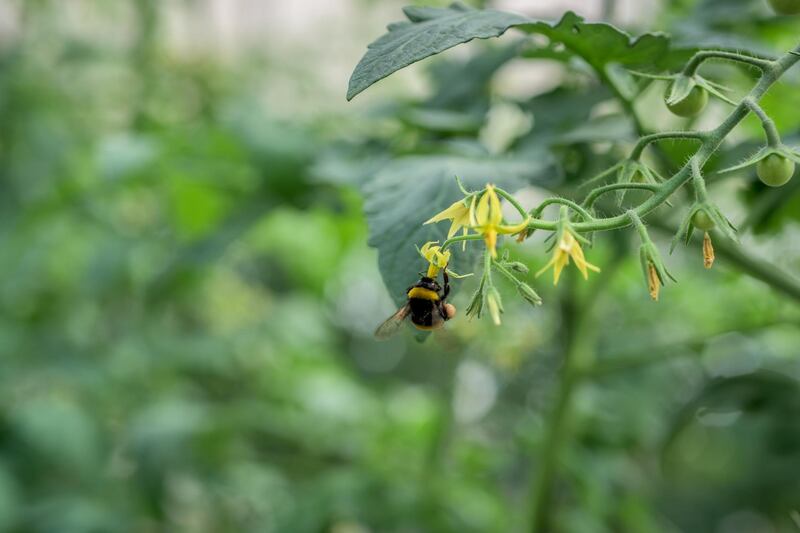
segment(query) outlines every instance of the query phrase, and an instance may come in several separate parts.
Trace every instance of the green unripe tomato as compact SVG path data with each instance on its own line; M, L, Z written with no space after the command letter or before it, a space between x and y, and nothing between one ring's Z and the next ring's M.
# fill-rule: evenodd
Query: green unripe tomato
M784 15L791 15L800 14L800 0L768 0L769 4L776 13Z
M715 227L715 223L707 213L705 210L701 209L696 211L692 217L692 224L697 228L703 231L710 231Z
M690 117L695 115L704 109L708 101L708 95L706 90L702 87L698 86L694 86L686 97L673 104L667 104L668 109L674 114L683 117ZM668 89L665 98L669 95L670 89Z
M756 167L756 171L759 178L765 185L773 187L781 186L788 182L793 175L795 168L794 162L778 154L773 153L758 162Z

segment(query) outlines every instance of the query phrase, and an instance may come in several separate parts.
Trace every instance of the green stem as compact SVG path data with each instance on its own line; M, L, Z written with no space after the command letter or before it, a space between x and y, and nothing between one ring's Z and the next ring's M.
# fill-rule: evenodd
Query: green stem
M585 221L590 221L594 219L589 212L575 202L561 197L553 197L544 200L532 213L540 214L547 206L555 204L561 205L571 209L578 213Z
M700 167L700 164L694 156L689 162L693 185L695 189L696 199L699 202L704 203L708 203L708 196L706 187Z
M756 57L741 54L734 52L711 50L707 50L698 52L689 60L683 70L683 74L687 76L693 76L703 62L709 59L723 59L738 62L755 67L763 71L769 70L772 65L772 61Z
M741 102L716 129L708 132L707 137L693 157L701 167L720 146L725 138L743 119L749 111L747 104ZM671 178L660 185L659 189L647 200L635 208L636 215L643 217L658 207L691 178L691 168L688 162ZM764 70L763 76L747 96L756 103L777 80L785 72L800 60L800 45L791 53L787 53ZM626 227L630 224L630 218L624 214L616 216L596 219L586 222L574 223L573 228L579 232L588 232L609 230ZM555 231L558 222L535 219L529 222L529 228Z
M466 241L481 240L483 239L483 235L477 234L467 234L469 235L464 235L452 237L444 241L444 242L441 246L441 251L443 251L451 245L455 243Z
M508 279L516 287L523 283L511 272L506 268L502 264L496 260L493 260L492 263L495 269Z
M745 98L742 102L748 107L751 112L758 117L761 122L769 147L777 147L782 144L780 138L777 128L774 122L764 111L757 102L749 98Z
M636 183L614 183L593 190L586 198L583 203L584 207L590 209L599 197L608 192L621 189L634 189L654 191L659 189L659 185L654 184Z
M495 187L495 191L502 197L511 203L524 219L526 219L529 217L528 213L518 202L513 196L504 190L498 187Z
M638 215L633 210L629 210L627 213L632 223L637 230L643 243L651 242L645 226Z
M640 158L643 151L648 145L654 142L667 139L688 139L701 141L705 140L707 133L705 132L693 131L674 131L670 132L659 132L643 136L638 140L631 153L630 159L637 160Z

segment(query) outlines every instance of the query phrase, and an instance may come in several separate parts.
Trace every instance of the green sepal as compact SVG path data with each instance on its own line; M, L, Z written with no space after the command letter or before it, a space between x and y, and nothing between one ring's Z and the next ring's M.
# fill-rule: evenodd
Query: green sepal
M482 279L478 287L472 296L469 303L466 308L465 315L470 318L475 317L480 318L482 313L484 300L484 279Z
M716 227L727 237L735 242L739 242L738 230L734 224L723 214L719 208L712 204L705 204L706 211L710 216L712 220L716 223Z
M602 180L618 171L623 163L624 162L618 162L612 166L596 175L580 185L579 188L583 188Z
M739 105L722 93L720 89L726 90L730 90L730 89L719 84L713 83L698 75L694 75L694 80L697 85L703 88L710 94L731 105L735 106Z
M649 283L648 270L648 264L652 264L655 268L657 275L662 286L665 286L665 280L668 278L674 282L677 282L676 278L667 270L665 266L658 250L652 242L643 242L640 248L640 261L646 285Z
M694 78L680 74L673 77L673 80L669 87L667 96L665 101L668 106L672 106L682 101L689 96L692 90L697 84Z
M542 299L535 290L526 283L520 282L517 286L517 290L524 299L534 306L538 306L542 304Z
M732 172L746 168L755 165L760 161L774 154L791 160L800 164L800 152L790 148L782 144L778 146L765 146L761 148L755 153L739 164L718 171L719 174Z
M620 167L617 176L617 183L623 184L634 183L633 178L638 171L643 178L642 182L657 185L664 180L656 171L640 161L632 159L626 159L618 164ZM616 197L617 205L620 206L624 200L625 194L630 191L627 189L621 189L616 192Z
M694 230L694 226L692 223L692 218L697 211L703 207L699 204L694 204L690 209L682 221L677 232L676 233L671 242L669 252L672 253L679 242L682 241L687 245L690 240Z

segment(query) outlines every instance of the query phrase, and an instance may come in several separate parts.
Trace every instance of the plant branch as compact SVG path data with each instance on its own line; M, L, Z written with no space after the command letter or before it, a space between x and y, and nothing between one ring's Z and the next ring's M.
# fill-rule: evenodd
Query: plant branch
M585 208L590 209L600 196L604 194L615 190L626 189L656 191L660 185L644 183L615 183L600 187L591 191L584 200L583 204Z
M781 145L780 137L776 126L774 122L764 111L757 102L748 97L743 99L743 103L748 107L751 112L759 118L767 138L768 145L771 147L777 147Z
M670 132L659 132L642 136L637 142L631 153L630 158L635 160L639 159L644 149L651 143L667 139L688 139L702 141L706 139L708 133L697 131L674 131Z
M790 68L800 61L800 44L793 51L786 54L763 69L763 75L745 99L737 105L720 125L709 133L692 159L693 163L688 162L668 180L661 184L651 197L635 208L636 215L643 217L658 207L691 178L691 164L702 166L720 146L729 133L740 123L751 109L745 101L758 102L772 85ZM574 223L573 228L579 232L588 232L610 230L630 226L630 218L625 214L604 218L596 218L589 221ZM557 222L535 219L529 222L529 228L553 231L557 228Z
M725 239L717 239L714 244L715 253L731 262L742 272L765 283L788 297L800 302L800 280L776 267L773 263L754 256L732 241ZM675 233L675 228L657 219L652 221L652 226L660 230L671 234Z
M774 62L766 59L746 55L734 52L714 50L698 51L687 63L683 70L683 74L690 76L694 75L703 62L709 59L722 59L742 63L759 69L763 71L769 70Z

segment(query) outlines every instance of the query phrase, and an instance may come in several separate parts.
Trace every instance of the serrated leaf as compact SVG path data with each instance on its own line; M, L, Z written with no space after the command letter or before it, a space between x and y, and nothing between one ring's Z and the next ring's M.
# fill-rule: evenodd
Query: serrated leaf
M667 51L669 40L664 33L646 33L634 39L630 35L607 23L586 23L583 18L570 11L555 25L540 21L521 28L528 32L544 34L552 40L563 44L573 53L580 56L595 69L605 71L605 66L613 63L629 66L653 64Z
M449 8L407 7L402 10L410 21L390 24L388 28L389 32L370 44L367 51L356 67L350 79L347 95L348 101L369 86L396 71L420 60L476 38L487 38L500 36L511 27L529 22L527 18L520 15L493 10L476 10L459 3L454 3Z
M545 184L555 175L552 171L553 159L548 153L528 154L524 157L480 158L447 155L413 156L397 159L381 170L363 189L365 200L365 211L369 228L369 245L377 248L380 272L392 297L399 306L405 299L404 290L417 280L425 265L414 247L429 241L444 241L449 225L444 222L422 226L424 221L462 197L454 178L458 175L469 190L476 190L491 182L513 191L529 183ZM453 256L450 267L457 272L464 274L471 272L480 243L469 243L464 253L459 245L452 248Z
M350 80L347 96L348 101L369 86L394 72L411 64L473 39L498 37L514 26L526 32L545 35L554 43L561 43L574 55L578 55L596 70L607 74L606 67L613 63L629 66L655 63L667 50L669 38L659 33L649 33L633 39L626 33L606 23L585 23L582 17L568 11L557 24L535 20L519 15L490 9L476 10L456 2L447 8L407 7L404 11L409 21L388 25L389 32L370 44L366 53L355 68Z

